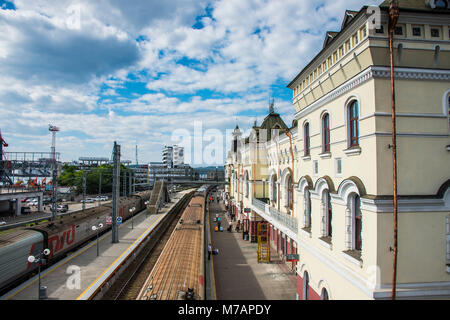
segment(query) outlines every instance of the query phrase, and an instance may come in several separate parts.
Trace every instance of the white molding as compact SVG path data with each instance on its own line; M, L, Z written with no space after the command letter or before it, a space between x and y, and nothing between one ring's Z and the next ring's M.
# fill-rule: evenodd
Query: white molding
M320 245L330 250L332 250L332 244L330 244L326 242L319 238L318 237L319 243Z
M341 252L341 254L346 260L350 262L356 266L360 267L361 269L363 266L363 262L357 259L356 259L349 255L344 252Z
M408 133L397 133L397 136L406 137L418 137L437 138L445 138L449 137L449 134L445 134L425 133L415 132L412 132ZM390 132L375 132L375 135L380 136L392 136L392 133Z
M359 147L355 148L355 147L352 148L343 150L343 151L347 156L351 156L360 155L362 151L363 150Z
M319 154L320 158L325 159L330 159L332 156L331 152L327 152Z
M434 114L414 113L396 113L396 117L408 117L427 118L447 118L447 116L446 115L438 114ZM374 113L369 115L364 118L364 119L369 118L375 116L381 116L392 117L392 113L388 112L376 112ZM362 118L359 120L363 120Z
M398 212L429 212L430 214L434 212L446 212L450 211L450 209L445 203L444 199L398 199ZM361 198L361 209L372 212L379 213L393 213L393 200L376 200Z

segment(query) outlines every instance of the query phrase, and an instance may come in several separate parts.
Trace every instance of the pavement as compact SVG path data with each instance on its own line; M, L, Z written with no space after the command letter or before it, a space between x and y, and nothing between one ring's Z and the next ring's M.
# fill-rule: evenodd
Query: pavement
M211 269L211 277L215 279L212 285L217 300L295 300L297 281L295 273L289 270L289 267L279 259L275 252L271 253L271 263L257 263L257 243L252 243L243 239L242 232L236 232L234 228L231 233L226 230L228 226L229 222L224 205L216 202L210 204L209 219L209 232L213 249L219 249L219 255L213 255L210 262L207 261L207 269ZM217 212L221 218L222 224L224 228L224 232L217 232L213 230L217 223L212 220L216 217ZM214 292L209 296L214 299Z

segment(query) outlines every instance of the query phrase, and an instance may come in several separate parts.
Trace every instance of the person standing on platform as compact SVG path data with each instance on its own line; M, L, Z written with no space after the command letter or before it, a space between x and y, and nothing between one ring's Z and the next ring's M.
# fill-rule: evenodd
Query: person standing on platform
M210 260L210 258L212 251L212 247L210 242L208 245L208 260Z

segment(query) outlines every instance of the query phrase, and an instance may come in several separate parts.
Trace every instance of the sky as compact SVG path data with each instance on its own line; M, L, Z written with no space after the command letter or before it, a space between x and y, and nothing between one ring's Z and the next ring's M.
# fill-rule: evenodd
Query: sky
M274 98L275 109L290 127L293 119L292 91L286 85L321 51L326 31L339 31L346 9L360 10L363 5L380 4L382 0L172 0L168 1L152 0L0 0L0 130L8 145L7 152L23 151L50 152L52 136L48 130L49 123L58 127L56 149L63 161L72 161L82 157L111 157L114 140L121 145L121 159L136 161L135 149L138 145L138 163L160 161L162 147L174 144L189 145L179 139L180 133L197 137L186 151L186 161L194 166L223 164L229 142L226 136L237 124L247 131L256 121L259 125L268 113L269 99ZM219 140L208 137L215 134L223 134ZM194 141L203 142L196 150Z

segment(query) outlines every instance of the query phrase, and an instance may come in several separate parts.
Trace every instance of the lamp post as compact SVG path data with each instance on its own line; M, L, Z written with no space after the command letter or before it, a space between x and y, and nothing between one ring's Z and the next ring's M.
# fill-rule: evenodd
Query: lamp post
M134 229L133 216L134 218L134 211L137 209L134 207L132 208L130 208L129 211L132 215L131 219L132 225L132 229Z
M146 207L146 219L148 216L148 207L147 207L149 203L148 199L145 203Z
M41 262L45 264L47 260L46 258L43 258L43 256L47 256L51 254L49 249L45 249L36 256L32 255L28 257L28 262L31 263L37 263L38 265L38 299L40 300L46 298L46 297L42 295L41 289L46 289L46 287L41 287L41 278L40 274L41 268Z
M96 235L97 249L97 256L99 256L99 240L98 236L99 228L100 230L103 226L103 224L101 223L97 226L95 226L95 225L91 227L93 231L96 231Z
M263 197L265 200L265 187L266 179L262 179L263 183Z

